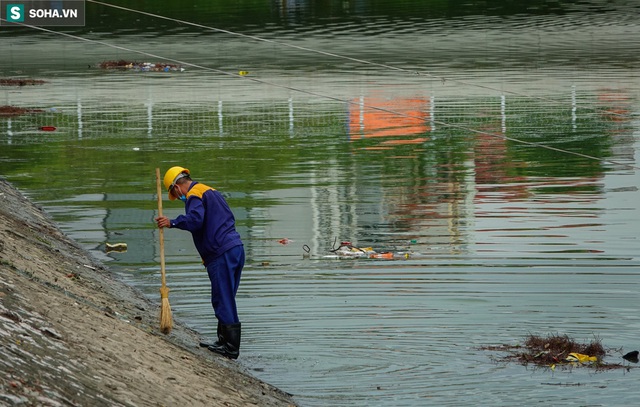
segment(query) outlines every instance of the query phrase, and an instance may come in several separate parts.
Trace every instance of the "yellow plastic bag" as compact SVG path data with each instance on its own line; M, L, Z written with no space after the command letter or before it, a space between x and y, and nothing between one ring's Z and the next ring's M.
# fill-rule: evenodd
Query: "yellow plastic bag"
M578 353L570 353L566 358L565 360L569 362L577 362L581 363L594 362L598 361L596 356L590 356Z

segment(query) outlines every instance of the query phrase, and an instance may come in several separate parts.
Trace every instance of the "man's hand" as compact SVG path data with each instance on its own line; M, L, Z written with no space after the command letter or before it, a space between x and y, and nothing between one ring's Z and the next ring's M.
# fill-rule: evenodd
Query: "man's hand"
M165 227L169 228L171 227L169 218L165 216L158 216L160 217L156 217L155 220L159 228L161 228Z

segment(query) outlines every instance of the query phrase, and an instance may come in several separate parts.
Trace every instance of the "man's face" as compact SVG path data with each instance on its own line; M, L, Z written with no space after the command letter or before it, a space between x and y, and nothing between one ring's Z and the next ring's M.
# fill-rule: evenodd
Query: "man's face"
M173 196L177 199L181 198L179 197L183 195L184 195L179 184L174 184L170 191Z

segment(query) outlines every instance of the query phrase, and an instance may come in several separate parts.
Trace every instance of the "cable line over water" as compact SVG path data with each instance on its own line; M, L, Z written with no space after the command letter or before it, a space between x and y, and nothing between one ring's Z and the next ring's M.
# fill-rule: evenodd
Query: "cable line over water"
M146 56L176 63L185 66L249 81L290 91L348 104L362 108L383 112L411 119L427 120L444 127L467 131L471 133L488 136L528 146L535 147L592 160L636 170L640 167L618 161L605 159L581 153L511 137L501 134L479 130L461 125L449 123L425 116L409 114L382 107L365 104L288 85L284 85L253 77L188 62L122 46L101 41L82 37L77 35L51 30L43 27L17 23L22 26L48 33L67 37L74 40L92 43L119 50L135 53ZM180 23L248 38L260 41L269 42L302 50L374 65L408 73L415 73L415 71L348 57L340 56L340 55L284 43L253 36L211 27L141 11L92 0L86 0L90 2L141 14L173 21ZM493 90L498 90L487 86L468 84L464 82L456 81L463 84ZM538 97L526 96L534 99ZM545 100L553 101L554 100L543 98ZM435 77L441 79L445 78Z
M450 82L513 95L555 103L563 103L557 100L541 96L534 96L519 92L495 88L490 86L440 76L424 71L414 70L387 64L380 63L330 52L265 38L254 35L246 34L192 22L143 11L122 6L115 5L95 0L86 0L92 3L143 15L194 27L222 33L252 40L295 49L298 50L330 57L382 68L394 71L427 77L445 82ZM622 115L616 112L608 112L613 115Z

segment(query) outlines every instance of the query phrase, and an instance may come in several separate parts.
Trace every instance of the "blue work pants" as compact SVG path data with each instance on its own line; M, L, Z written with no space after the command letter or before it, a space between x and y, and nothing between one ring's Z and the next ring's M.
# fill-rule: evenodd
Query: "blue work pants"
M239 245L228 250L206 266L211 284L211 301L216 317L221 324L232 324L240 322L238 315L235 298L240 283L241 275L245 260L245 255L243 246Z

